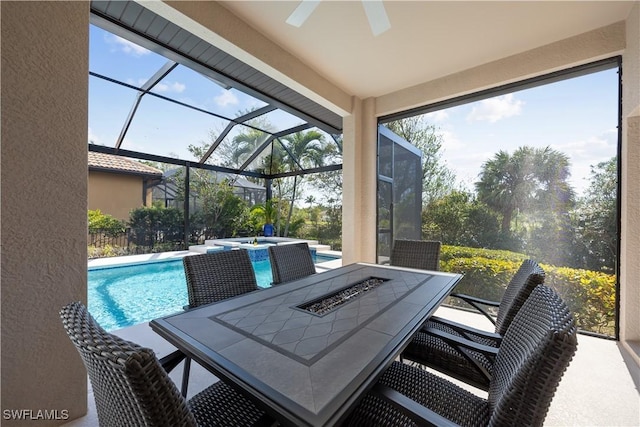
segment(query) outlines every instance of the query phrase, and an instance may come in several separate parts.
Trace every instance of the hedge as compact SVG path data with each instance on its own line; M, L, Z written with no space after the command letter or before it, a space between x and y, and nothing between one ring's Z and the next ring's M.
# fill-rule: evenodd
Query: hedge
M613 336L615 332L615 300L616 276L600 272L539 264L545 271L545 284L556 290L572 311L580 329L587 331ZM464 274L463 278L454 291L497 301L501 299L507 285L520 266L523 260L529 258L525 255L513 252L443 245L441 252L440 270ZM464 305L450 297L449 305Z

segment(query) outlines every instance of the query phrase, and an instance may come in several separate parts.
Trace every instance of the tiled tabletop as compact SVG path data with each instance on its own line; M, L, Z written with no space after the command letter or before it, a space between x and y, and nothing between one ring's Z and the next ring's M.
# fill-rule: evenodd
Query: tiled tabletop
M224 380L234 382L278 414L282 421L298 425L324 426L338 423L378 376L401 351L413 334L449 293L460 279L460 275L367 264L354 264L311 276L304 279L247 294L183 313L152 321L151 328ZM384 284L352 298L348 302L321 316L304 310L305 303L315 301L368 278L384 278Z

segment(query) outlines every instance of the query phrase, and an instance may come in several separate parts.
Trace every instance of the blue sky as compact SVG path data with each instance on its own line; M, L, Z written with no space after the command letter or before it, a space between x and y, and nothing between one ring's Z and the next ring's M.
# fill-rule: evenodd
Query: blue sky
M590 166L615 156L617 152L617 97L618 80L616 68L605 71L505 95L428 114L428 121L434 124L443 136L443 157L461 183L472 189L483 163L500 150L513 151L520 146L549 147L567 154L570 158L572 175L570 181L577 192L581 193L588 185Z
M463 186L472 190L482 164L500 150L512 152L520 146L550 147L569 155L571 162L571 183L579 194L587 187L590 166L616 155L617 133L617 70L613 69L585 76L431 113L427 118L443 136L443 158ZM226 121L145 95L121 148L186 159L193 159L186 146L210 140L210 133L218 133L227 125ZM141 85L166 62L165 58L91 25L90 70L137 86ZM226 90L185 67L178 67L153 90L158 93L228 117L236 117L239 111L262 106L264 103L233 89ZM135 98L135 91L90 76L89 139L99 145L114 146ZM270 114L269 120L278 130L295 126L303 121L284 112ZM233 132L243 131L238 126Z

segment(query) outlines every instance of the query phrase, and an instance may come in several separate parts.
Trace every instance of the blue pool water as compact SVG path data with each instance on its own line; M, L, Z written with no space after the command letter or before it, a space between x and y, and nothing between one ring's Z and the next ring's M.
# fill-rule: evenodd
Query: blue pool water
M88 303L89 311L100 325L109 331L145 322L183 310L188 301L186 281L182 259L115 267L92 269L88 270ZM269 260L252 261L258 285L263 288L269 287L273 279ZM317 255L315 263L328 261L336 258Z
M181 311L188 302L186 282L182 260L168 261L88 270L88 300L89 310L98 323L107 330L113 330L144 322L176 312ZM259 287L269 287L272 281L271 267L268 260L253 262L256 277Z

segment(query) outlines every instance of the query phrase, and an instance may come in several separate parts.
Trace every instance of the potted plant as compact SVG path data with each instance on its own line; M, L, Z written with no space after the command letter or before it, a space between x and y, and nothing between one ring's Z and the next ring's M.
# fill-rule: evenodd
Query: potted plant
M263 230L263 235L266 237L270 237L274 235L273 219L275 212L275 208L271 199L270 199L265 202L264 206L260 206L260 212L262 213L264 221Z

